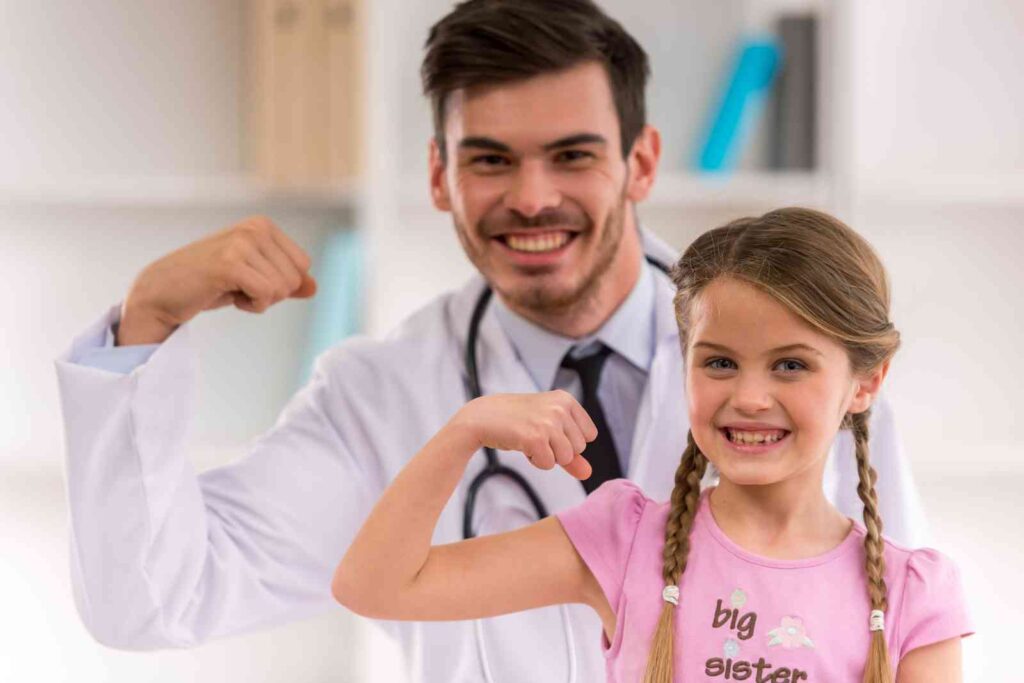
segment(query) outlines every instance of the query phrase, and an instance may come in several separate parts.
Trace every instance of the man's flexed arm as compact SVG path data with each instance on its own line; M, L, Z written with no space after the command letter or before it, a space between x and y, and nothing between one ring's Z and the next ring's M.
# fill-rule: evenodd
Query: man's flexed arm
M285 298L308 298L316 293L316 281L307 273L312 263L307 254L269 219L256 215L178 249L150 264L136 277L124 302L116 342L118 346L161 343L177 328L203 311L216 309L231 304L247 312L261 313Z

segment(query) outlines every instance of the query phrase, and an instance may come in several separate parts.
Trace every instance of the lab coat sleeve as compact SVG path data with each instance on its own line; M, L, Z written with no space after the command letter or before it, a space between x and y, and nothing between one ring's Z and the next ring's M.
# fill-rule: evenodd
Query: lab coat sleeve
M234 463L197 475L183 451L195 393L197 365L189 340L189 324L179 327L144 364L123 375L75 363L84 348L95 347L117 314L113 309L74 341L56 363L66 441L65 467L70 519L70 562L75 605L88 631L100 642L115 648L137 650L194 646L215 637L242 633L317 614L336 606L329 590L334 569L369 509L373 495L370 478L350 452L329 409L336 406L329 369L331 353L318 356L311 380L290 400L273 427L253 442L247 455Z
M878 475L876 490L885 536L908 548L916 548L927 545L929 536L927 521L895 421L893 406L882 391L873 405L869 426L869 458ZM838 475L836 505L845 514L862 520L863 506L857 494L859 479L852 435L848 430L842 430L837 438L836 452Z
M73 360L78 364L96 368L120 374L126 374L148 361L160 344L153 344L118 346L114 346L114 334L111 323L104 326L102 337L95 336L85 338L77 350L77 357ZM116 320L121 305L119 304L107 314L109 318Z

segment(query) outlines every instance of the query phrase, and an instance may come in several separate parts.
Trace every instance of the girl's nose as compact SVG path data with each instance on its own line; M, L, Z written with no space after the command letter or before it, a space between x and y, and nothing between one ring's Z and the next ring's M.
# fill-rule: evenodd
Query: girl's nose
M745 413L758 413L771 408L773 400L768 382L756 377L740 378L736 382L732 396L732 404L737 411Z
M561 194L555 185L542 160L524 160L514 174L511 186L505 196L505 207L528 217L536 216L546 209L558 207L561 202Z

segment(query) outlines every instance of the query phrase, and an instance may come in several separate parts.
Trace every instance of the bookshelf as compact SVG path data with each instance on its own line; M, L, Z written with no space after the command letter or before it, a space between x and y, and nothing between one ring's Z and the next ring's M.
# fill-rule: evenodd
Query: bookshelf
M255 176L275 187L318 192L321 187L348 182L361 175L364 137L361 103L367 55L364 44L366 23L363 0L250 0L245 6L246 32L244 46L246 84L243 90L247 166Z
M678 172L665 174L659 177L651 196L645 204L658 209L685 209L689 207L720 208L805 203L821 207L830 197L829 179L826 175L812 172L789 171L759 172L739 172L727 177L717 177L705 174L685 173Z
M0 183L0 206L23 207L67 207L210 208L235 208L246 209L261 206L323 210L349 210L361 204L362 190L357 179L301 188L281 187L252 175L207 175L120 176L52 178L45 182Z
M194 138L203 141L227 131L225 121L235 117L242 156L236 170L193 175L185 163L163 175L137 175L126 170L115 175L22 173L0 176L0 205L167 206L243 206L257 204L352 210L365 230L385 230L407 210L422 216L430 210L426 189L425 146L431 131L429 111L419 91L418 66L427 27L452 6L450 0L374 0L240 0L232 33L222 27L216 39L226 47L187 68L218 72L203 87L218 83L238 92L237 111L225 106L230 100L190 103L218 120ZM662 130L666 148L659 179L647 206L661 213L676 211L805 202L821 206L936 203L981 206L1017 206L1024 203L1024 171L1013 168L956 168L928 173L857 174L856 144L866 136L863 126L870 102L863 102L865 39L879 19L849 0L725 0L716 4L690 0L605 0L602 4L634 34L650 53L654 72L648 95L650 120ZM735 174L723 178L694 173L688 165L698 128L704 123L740 34L769 28L780 12L812 13L820 18L818 45L821 86L818 105L820 159L813 172L781 172L764 169L764 132L756 130ZM268 39L275 16L321 16L320 24L293 19L306 47ZM149 79L159 78L177 43L150 45L153 56L136 55ZM295 143L295 127L321 130L319 143ZM275 75L289 86L268 97L266 79ZM319 175L297 172L305 148ZM169 159L162 166L175 165L168 138L157 151ZM176 126L195 126L197 120L179 111ZM275 168L266 153L274 143L282 149ZM135 100L126 98L114 105L130 111ZM85 148L79 154L97 156L100 150ZM199 15L177 19L200 24ZM302 66L322 61L319 70ZM225 161L231 144L222 144Z

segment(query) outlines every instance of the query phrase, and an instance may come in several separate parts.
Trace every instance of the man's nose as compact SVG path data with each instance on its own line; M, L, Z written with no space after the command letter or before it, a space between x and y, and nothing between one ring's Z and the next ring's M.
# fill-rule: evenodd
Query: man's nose
M526 160L521 163L513 178L511 186L506 193L504 202L506 208L528 217L536 216L546 209L557 207L561 202L561 195L542 160Z
M770 408L773 400L769 379L754 375L741 375L736 381L732 395L732 404L737 411L745 413L754 413L761 412Z

